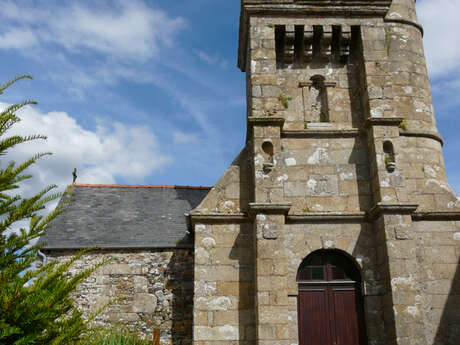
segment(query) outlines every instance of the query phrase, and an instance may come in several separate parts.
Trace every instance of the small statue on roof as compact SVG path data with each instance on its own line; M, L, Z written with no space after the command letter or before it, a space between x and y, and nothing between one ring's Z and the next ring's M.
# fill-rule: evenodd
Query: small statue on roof
M77 177L77 170L75 167L72 173L73 177L73 184L75 184Z

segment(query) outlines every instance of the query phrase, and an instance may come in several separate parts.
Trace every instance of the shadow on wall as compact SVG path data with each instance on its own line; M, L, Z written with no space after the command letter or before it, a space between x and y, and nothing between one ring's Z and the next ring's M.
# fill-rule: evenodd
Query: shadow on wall
M365 307L367 315L367 326L369 335L373 334L375 337L374 341L378 341L381 344L391 344L395 343L396 335L396 324L394 310L394 303L392 293L390 268L389 263L387 242L385 238L384 221L381 216L375 222L370 225L370 229L374 235L375 244L373 249L375 266L373 268L372 280L367 277L367 290L365 300Z
M371 190L370 183L370 177L371 175L370 170L370 166L368 158L368 149L365 137L357 137L354 143L348 162L350 165L354 165L355 172L357 184L357 198L358 206L360 211L367 211L371 208L372 202Z
M222 286L226 284L226 295L232 295L237 297L238 301L238 336L240 341L244 341L251 342L255 340L254 289L255 274L254 269L254 256L252 223L243 223L238 225L239 232L234 242L229 254L229 259L237 261L236 267L238 267L238 281L232 282L221 282ZM237 158L231 163L239 167L239 205L241 212L248 212L248 202L254 198L251 194L254 190L251 178L251 165L248 160L248 147L245 147Z
M193 303L194 279L194 257L192 248L183 250L175 250L165 273L165 287L171 290L173 298L171 302L171 345L192 345Z
M365 288L363 292L364 308L364 319L365 331L363 337L368 341L363 341L364 344L385 344L384 335L386 331L383 323L384 317L382 289L385 283L382 270L382 266L386 266L382 262L383 258L379 257L377 248L379 240L376 236L375 225L371 223L363 223L355 247L352 252L352 257L361 260L362 265L361 270L362 279L365 284Z
M245 223L240 225L240 231L229 254L229 259L238 261L237 267L239 268L239 279L235 282L223 282L223 284L228 284L226 293L229 295L235 295L238 299L238 332L240 341L254 341L255 330L254 299L254 260L253 253L254 253L252 236L252 228L250 223Z
M460 334L460 260L459 260L454 278L452 282L451 288L443 310L439 326L437 330L433 345L455 345L459 344Z

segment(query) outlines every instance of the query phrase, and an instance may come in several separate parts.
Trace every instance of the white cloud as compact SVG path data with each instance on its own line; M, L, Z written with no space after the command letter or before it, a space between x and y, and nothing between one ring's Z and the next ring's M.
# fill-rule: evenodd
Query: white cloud
M156 62L163 62L162 56L174 45L177 35L186 25L185 19L168 15L166 12L153 6L148 0L102 0L86 3L77 0L48 2L44 4L33 1L23 1L1 0L0 5L0 19L2 23L0 30L0 49L16 50L25 57L37 62L34 67L45 69L45 73L35 71L35 75L41 74L56 85L61 84L66 86L60 88L76 99L83 100L97 88L99 93L104 86L112 86L122 80L129 80L137 83L150 82L155 76L151 71Z
M201 50L199 50L195 52L199 59L203 61L209 65L216 65L223 69L227 69L228 67L228 62L216 56L212 56L209 54Z
M425 31L424 41L429 71L432 77L442 77L449 76L450 73L454 73L458 76L457 70L460 68L460 36L458 33L458 9L460 4L458 0L425 0L417 2L417 11L420 22L423 24Z
M432 84L432 91L438 101L436 105L438 112L442 112L439 114L443 118L456 117L458 112L457 110L460 105L460 98L457 96L460 92L460 73L452 73L445 78L434 79L434 81Z
M417 3L417 11L419 20L424 28L424 43L427 65L432 84L432 89L433 93L438 100L437 107L439 117L447 117L457 113L453 110L460 104L460 100L457 96L460 90L460 36L457 29L458 25L457 15L459 0L419 0Z
M153 8L138 0L120 1L99 3L99 7L93 3L91 7L75 2L70 5L46 10L10 1L0 3L0 16L5 20L4 27L19 25L21 29L0 34L0 48L23 48L27 46L34 46L40 43L50 43L58 45L73 53L84 53L88 50L109 55L113 58L137 60L146 60L156 55L162 45L171 45L177 32L184 26L185 22L183 18L171 18L163 11ZM13 44L15 36L19 41L18 45Z
M14 29L0 35L0 49L19 49L28 48L37 45L38 41L35 35L31 30L25 29Z
M35 192L45 185L56 184L62 187L71 183L72 179L72 171L75 166L78 171L78 183L115 183L117 176L138 181L163 167L172 161L172 158L162 152L155 135L149 128L140 126L130 126L117 122L110 124L100 124L95 132L85 129L78 124L75 119L64 112L55 112L43 113L35 107L26 107L18 113L22 121L13 127L9 134L43 134L49 137L46 141L37 141L19 145L8 153L6 159L21 162L39 152L52 152L53 156L42 159L29 170L34 177L24 188L25 192ZM6 104L0 102L0 108L4 108Z
M190 133L186 133L179 131L175 131L173 134L173 142L177 144L182 144L197 143L199 139L198 138L196 134Z

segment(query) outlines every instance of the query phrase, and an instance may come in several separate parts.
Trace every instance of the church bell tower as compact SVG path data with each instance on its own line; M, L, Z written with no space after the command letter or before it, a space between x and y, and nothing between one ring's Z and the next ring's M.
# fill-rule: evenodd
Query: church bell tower
M195 231L195 344L326 345L453 345L459 338L460 321L451 300L458 301L460 240L460 202L447 184L442 152L443 140L436 127L423 47L423 29L416 19L415 0L242 0L240 23L238 66L247 75L247 138L245 148L202 204L190 215ZM206 268L224 272L225 260L215 260L211 245L226 249L237 270L221 279L233 281L239 288L230 297L223 292L202 290L214 278L204 273ZM226 323L216 317L223 313L228 316ZM225 307L214 303L227 301Z

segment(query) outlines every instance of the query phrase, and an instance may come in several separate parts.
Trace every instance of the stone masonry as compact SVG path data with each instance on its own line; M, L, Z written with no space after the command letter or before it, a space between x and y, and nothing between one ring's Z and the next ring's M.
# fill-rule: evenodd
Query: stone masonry
M364 322L363 343L377 345L456 345L460 336L460 202L447 184L442 153L443 140L436 127L422 41L423 29L417 20L414 0L242 0L238 65L247 78L247 140L242 152L200 205L190 214L195 233L194 345L228 345L235 344L282 345L307 344L299 337L297 272L304 259L316 250L326 250L351 257L361 271Z
M112 259L109 263L101 267L79 286L74 296L75 301L85 317L95 312L106 304L111 303L95 320L95 325L115 325L126 327L140 336L147 339L152 339L154 327L160 329L162 344L191 344L192 330L193 272L193 258L192 251L184 249L164 250L125 250L105 250L86 254L71 267L70 274L92 267L103 260ZM48 255L49 259L67 260L77 252L68 251L54 251Z

